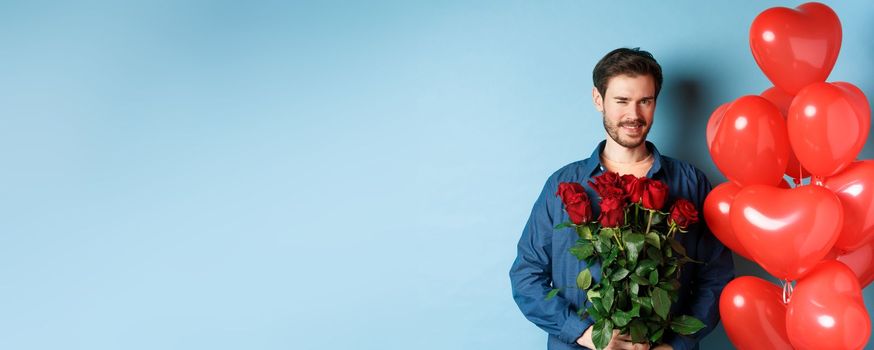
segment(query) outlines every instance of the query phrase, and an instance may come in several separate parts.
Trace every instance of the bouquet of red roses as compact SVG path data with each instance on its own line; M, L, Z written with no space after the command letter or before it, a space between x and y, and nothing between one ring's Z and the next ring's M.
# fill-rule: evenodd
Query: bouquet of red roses
M670 316L669 312L672 304L678 300L679 278L683 264L695 261L687 256L684 248L674 237L677 232L685 232L688 227L698 221L698 213L694 205L686 199L678 199L669 212L662 212L669 188L662 182L647 178L608 172L594 178L588 184L600 196L600 217L593 218L591 203L582 185L578 183L564 182L560 184L556 195L561 197L571 221L558 224L555 229L573 227L579 238L569 252L590 266L601 261L601 282L593 285L592 273L588 268L582 269L576 280L577 288L586 291L590 306L578 312L581 317L591 316L595 323L593 327L593 341L598 349L603 349L609 343L614 329L631 336L634 343L652 342L659 343L668 328L681 335L690 335L705 327L701 321L691 316ZM561 290L553 289L547 294L547 300L552 298Z

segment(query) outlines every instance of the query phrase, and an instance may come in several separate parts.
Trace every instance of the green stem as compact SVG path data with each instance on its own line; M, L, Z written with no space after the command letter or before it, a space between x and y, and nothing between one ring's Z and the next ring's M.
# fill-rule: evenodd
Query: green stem
M635 227L637 227L639 216L639 210L640 206L636 203L634 204L635 208L635 212L634 221Z
M616 240L616 246L620 248L618 249L621 251L625 251L625 249L626 248L622 247L622 243L619 239L619 234L618 236L619 230L617 229L613 229L613 239Z
M618 248L619 246L620 251L624 251L624 248L619 238L616 230L614 230L613 235L613 237L616 241Z
M647 226L645 233L646 234L648 234L650 230L651 226L653 211L654 210L650 210L648 219Z

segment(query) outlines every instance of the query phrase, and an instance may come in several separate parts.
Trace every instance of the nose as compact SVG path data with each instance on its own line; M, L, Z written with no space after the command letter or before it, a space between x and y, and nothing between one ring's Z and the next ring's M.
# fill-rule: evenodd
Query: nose
M633 109L633 116L638 119L640 119L643 114L643 108L645 108L645 107L639 104L635 104L635 106Z
M633 105L635 106L630 106L625 109L623 120L638 120L642 119L642 111L641 106Z

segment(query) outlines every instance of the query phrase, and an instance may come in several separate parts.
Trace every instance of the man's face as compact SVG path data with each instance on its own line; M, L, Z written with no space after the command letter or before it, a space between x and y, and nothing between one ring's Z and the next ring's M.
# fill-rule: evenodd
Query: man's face
M601 96L597 89L593 87L593 100L597 109L603 114L603 124L610 138L618 144L627 148L636 148L644 142L652 125L656 102L655 97L655 82L651 75L639 75L634 77L627 75L617 75L608 80L605 96Z

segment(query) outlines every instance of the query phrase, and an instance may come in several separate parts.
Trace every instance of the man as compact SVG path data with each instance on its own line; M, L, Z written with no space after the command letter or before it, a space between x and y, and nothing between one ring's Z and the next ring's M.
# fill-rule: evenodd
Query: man
M560 200L555 194L560 182L577 182L585 185L597 217L598 197L586 184L589 179L606 171L650 177L666 183L670 189L668 205L676 198L687 198L701 210L705 198L712 187L703 173L687 163L660 154L654 145L645 139L653 124L657 97L662 83L661 68L651 54L642 50L621 48L608 53L594 68L592 96L595 107L602 115L607 137L595 149L590 158L566 165L550 176L536 201L518 244L517 257L510 271L514 299L526 318L548 333L548 350L593 348L591 318L580 319L576 311L587 306L585 292L576 288L576 277L586 265L567 251L578 238L571 228L555 230L554 225L569 220ZM667 332L664 338L665 344L633 344L628 335L614 333L607 349L698 349L698 341L715 328L719 320L718 309L719 296L723 288L734 276L732 257L729 250L718 241L702 222L690 228L690 232L677 236L691 258L704 264L687 264L680 276L680 298L671 311L675 315L687 314L702 320L707 327L692 336L681 336ZM597 283L600 279L600 265L589 266ZM552 288L560 288L559 294L549 301L544 298Z

